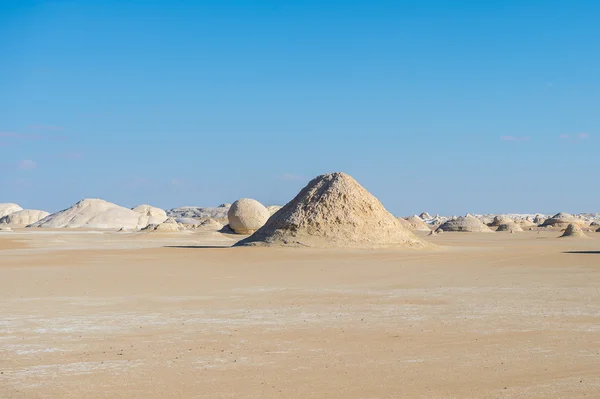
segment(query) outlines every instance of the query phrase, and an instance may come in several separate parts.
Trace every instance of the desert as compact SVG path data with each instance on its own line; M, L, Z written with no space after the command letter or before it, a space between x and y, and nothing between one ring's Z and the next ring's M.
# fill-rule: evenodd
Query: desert
M132 210L97 200L86 200L28 226L0 232L1 396L9 398L51 397L72 398L136 397L155 398L178 397L344 398L351 397L508 398L585 397L593 397L600 388L600 303L598 299L600 234L581 230L594 216L569 216L569 228L538 226L516 230L517 222L537 216L519 215L411 216L405 225L349 175L337 173L316 177L293 199L270 217L259 202L248 201L250 220L239 206L229 214L236 223L249 219L254 234L237 234L227 223L225 213L186 212L181 214L146 206ZM264 226L256 226L256 208ZM140 228L140 214L149 224Z
M600 399L600 187L598 177L600 126L600 1L334 0L0 0L0 399Z

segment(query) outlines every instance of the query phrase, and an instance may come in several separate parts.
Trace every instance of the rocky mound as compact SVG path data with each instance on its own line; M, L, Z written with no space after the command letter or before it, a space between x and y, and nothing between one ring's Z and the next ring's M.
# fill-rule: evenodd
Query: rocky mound
M499 225L497 230L495 231L502 232L522 232L524 231L522 227L518 224L513 222L509 223L506 223Z
M231 204L226 203L220 205L217 207L195 207L189 206L170 209L166 211L167 215L174 218L194 218L199 219L203 218L226 219Z
M488 223L488 226L493 227L497 227L503 224L510 224L515 222L511 219L503 215L499 215L494 217L491 223Z
M559 238L569 237L580 238L588 238L578 224L569 224L565 231L564 232Z
M140 224L140 213L124 207L99 199L84 199L69 208L50 215L39 221L27 227L60 228L80 228L103 229L115 229L138 230L146 225Z
M567 228L569 224L580 224L581 221L570 214L563 212L561 212L547 219L542 223L541 227L565 228Z
M380 202L349 175L342 173L333 173L316 177L291 201L267 221L265 225L249 237L241 241L237 245L297 246L320 247L352 247L367 248L390 247L406 247L421 248L428 245L401 225L399 221L385 209Z
M457 218L448 220L437 228L440 230L450 232L493 232L480 220L470 215L462 217L457 217Z
M431 231L431 229L419 216L415 215L414 215L407 218L406 219L409 225L409 229L415 231L423 231L427 232Z
M14 203L0 203L0 218L10 214L16 212L23 210L23 208L18 205Z
M14 227L23 227L39 221L49 215L49 213L44 211L38 210L22 210L12 213L0 218L0 225L10 225Z

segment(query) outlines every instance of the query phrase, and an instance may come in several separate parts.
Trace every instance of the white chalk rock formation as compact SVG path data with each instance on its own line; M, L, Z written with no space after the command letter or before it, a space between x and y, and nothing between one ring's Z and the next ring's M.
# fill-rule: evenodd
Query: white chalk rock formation
M166 211L167 215L174 218L194 218L198 219L203 218L226 219L230 208L231 204L226 203L213 208L209 207L198 207L188 206L170 209Z
M151 224L155 224L157 225L163 223L168 217L165 211L162 209L148 205L144 204L132 208L132 210L140 215L138 223L138 226L146 226Z
M38 210L31 210L22 210L12 213L0 218L0 225L9 225L15 227L23 227L39 221L49 215L49 213L44 211Z
M319 176L310 181L295 198L269 219L266 224L252 235L236 244L248 246L296 246L319 247L355 247L360 248L403 247L422 248L428 246L426 242L417 237L402 225L393 215L389 213L377 199L350 176L343 173L333 173Z
M50 215L39 221L27 227L60 228L79 228L102 229L115 229L138 230L143 227L139 224L140 220L140 213L134 211L100 199L84 199L69 208Z
M23 208L18 205L14 203L0 203L0 217L3 217L12 213L23 210Z
M253 199L243 198L234 202L228 212L229 227L238 234L251 234L262 227L270 217L271 215L267 208L257 201Z
M438 231L439 230L450 232L492 232L492 230L477 218L469 215L462 217L458 217L455 219L451 219L447 221L438 227Z

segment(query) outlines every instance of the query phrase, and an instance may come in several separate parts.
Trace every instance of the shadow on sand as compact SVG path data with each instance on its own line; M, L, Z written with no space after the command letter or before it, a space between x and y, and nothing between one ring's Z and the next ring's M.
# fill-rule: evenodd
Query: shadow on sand
M567 251L563 253L574 254L600 254L600 251Z

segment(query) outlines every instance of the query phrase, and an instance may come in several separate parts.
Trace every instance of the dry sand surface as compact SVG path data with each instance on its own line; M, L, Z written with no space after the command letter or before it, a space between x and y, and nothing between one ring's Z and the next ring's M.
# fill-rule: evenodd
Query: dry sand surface
M588 240L561 240L555 232L525 232L520 234L446 233L427 238L439 248L422 250L353 250L270 248L218 248L233 244L234 238L216 233L158 234L36 230L0 234L0 398L510 398L599 398L600 390L600 234Z

